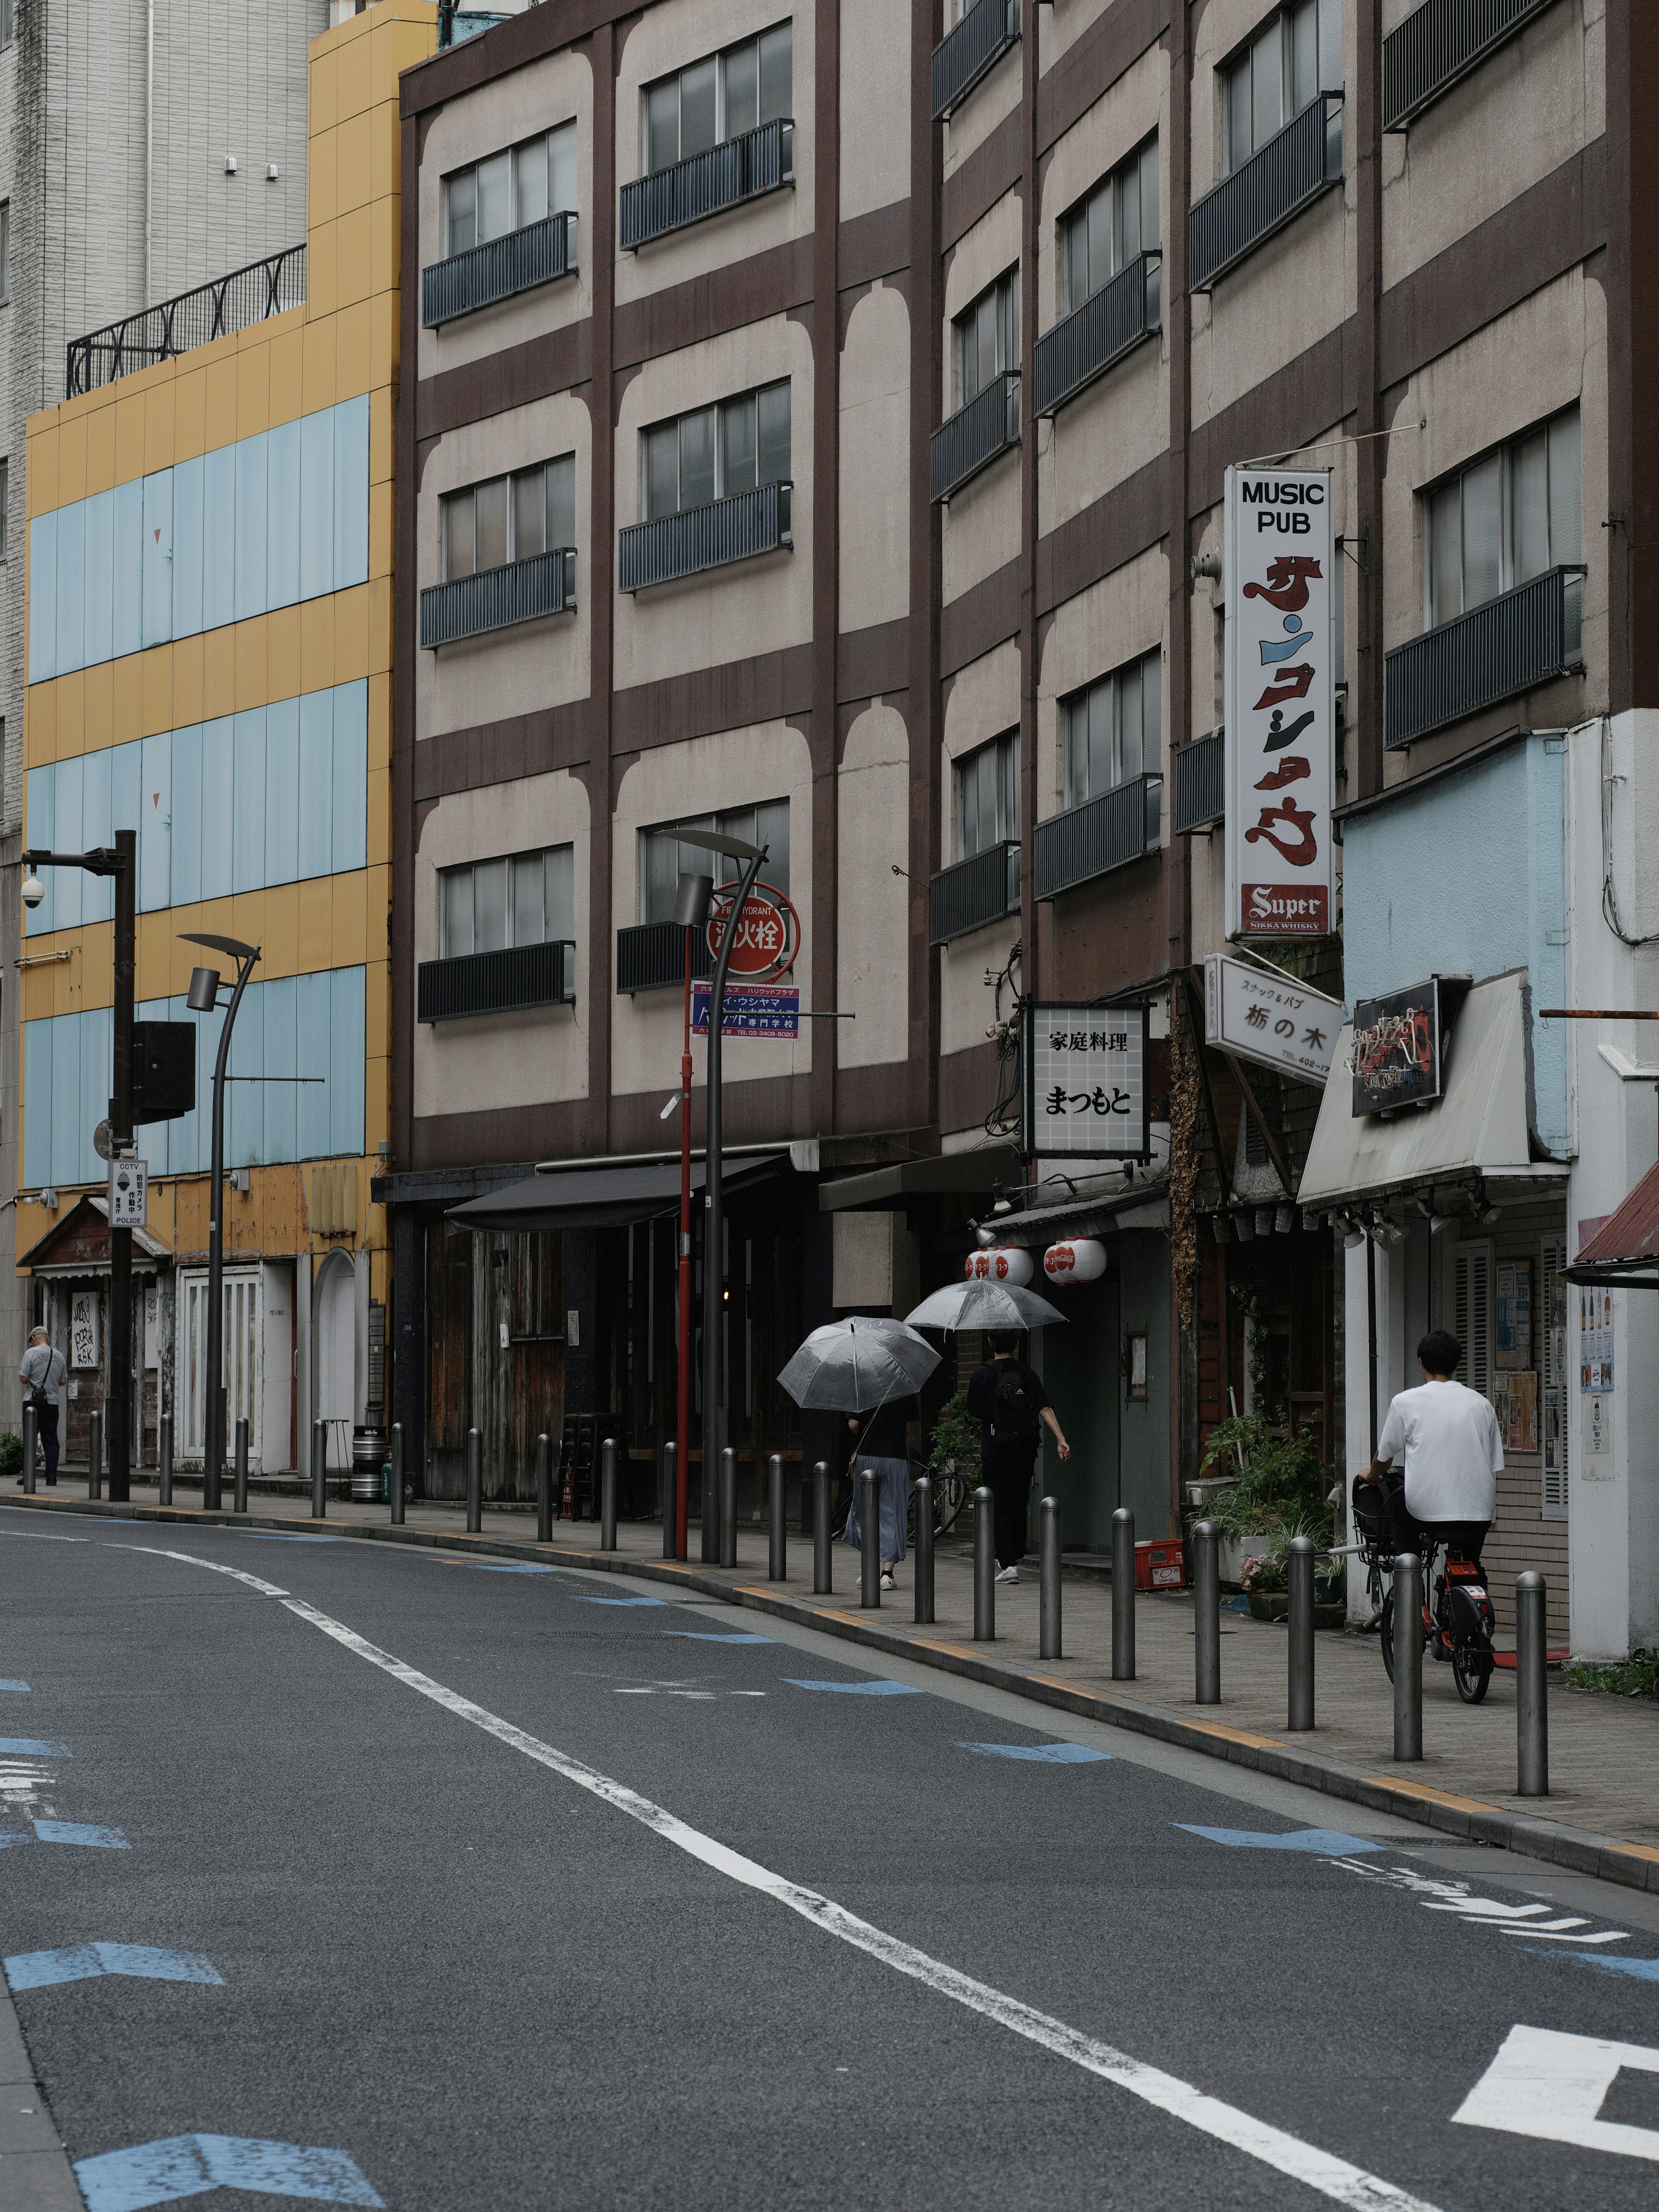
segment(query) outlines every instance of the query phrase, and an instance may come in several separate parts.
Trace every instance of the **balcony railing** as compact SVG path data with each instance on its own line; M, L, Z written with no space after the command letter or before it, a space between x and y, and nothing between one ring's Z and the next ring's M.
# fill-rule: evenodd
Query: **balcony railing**
M686 511L622 528L618 540L619 587L631 592L780 550L791 550L791 483L768 483Z
M1571 672L1578 663L1582 621L1582 567L1553 568L1389 652L1386 656L1385 742L1389 747L1401 746L1546 680Z
M1038 339L1033 355L1033 412L1038 416L1051 416L1160 327L1160 255L1155 248L1138 256L1089 300Z
M578 219L574 212L562 211L422 270L422 323L434 329L477 309L575 272Z
M793 118L778 118L620 187L620 243L628 251L793 183Z
M1207 289L1220 275L1232 267L1341 179L1341 92L1323 93L1231 175L1211 190L1189 210L1189 281L1194 291Z
M574 611L576 556L574 549L560 548L422 590L420 603L422 647L433 648L543 617Z
M1019 444L1020 376L1018 371L1000 374L932 434L930 454L931 501L947 501L993 460Z
M1552 3L1553 0L1426 0L1383 39L1383 106L1385 131L1397 132Z
M575 1002L575 945L571 940L556 940L420 963L417 971L417 1018L422 1024Z
M1035 838L1035 890L1037 899L1050 899L1058 892L1118 868L1158 848L1163 776L1146 773L1037 823Z
M938 945L1018 910L1020 894L1020 845L1016 840L994 845L933 875L930 887L930 944Z
M977 0L932 53L932 112L934 121L948 115L1020 36L1020 0Z
M1225 817L1224 731L1219 728L1175 750L1173 756L1174 792L1173 832L1178 836L1211 830Z
M684 985L685 928L672 921L631 926L619 929L617 934L617 989L619 995ZM705 981L712 979L714 960L703 932L693 934L692 981Z
M65 397L73 398L302 304L306 295L306 246L301 243L155 307L149 307L67 344Z
M441 49L460 43L510 19L507 14L500 10L470 8L453 0L439 0L439 43Z

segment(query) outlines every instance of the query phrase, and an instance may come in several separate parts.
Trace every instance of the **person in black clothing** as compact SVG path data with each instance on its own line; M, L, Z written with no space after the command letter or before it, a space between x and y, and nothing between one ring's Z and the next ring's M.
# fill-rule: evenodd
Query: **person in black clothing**
M994 1496L995 1546L999 1582L1018 1583L1018 1563L1027 1547L1030 1489L1043 1423L1053 1432L1061 1462L1070 1460L1070 1448L1038 1375L1018 1358L1019 1339L1017 1331L994 1331L989 1334L994 1359L978 1368L969 1381L966 1411L981 1420L981 1475Z
M847 1425L854 1437L854 1499L846 1529L846 1540L856 1547L860 1541L859 1475L867 1467L876 1474L883 1589L894 1588L893 1567L906 1556L909 1479L908 1443L911 1425L918 1417L917 1400L914 1395L888 1399L871 1413L850 1415Z

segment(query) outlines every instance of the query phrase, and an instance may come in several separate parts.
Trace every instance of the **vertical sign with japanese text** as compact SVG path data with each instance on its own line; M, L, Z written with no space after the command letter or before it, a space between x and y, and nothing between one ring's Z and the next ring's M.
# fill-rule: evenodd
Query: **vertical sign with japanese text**
M1225 601L1224 715L1227 783L1225 837L1228 937L1322 937L1334 927L1334 881L1331 816L1334 782L1334 626L1331 477L1328 471L1230 467L1226 473L1224 571Z
M1150 1100L1147 1080L1150 1009L1146 1003L1111 1006L1027 1002L1024 1036L1024 1150L1028 1156L1068 1155L1084 1158L1146 1158L1150 1151Z

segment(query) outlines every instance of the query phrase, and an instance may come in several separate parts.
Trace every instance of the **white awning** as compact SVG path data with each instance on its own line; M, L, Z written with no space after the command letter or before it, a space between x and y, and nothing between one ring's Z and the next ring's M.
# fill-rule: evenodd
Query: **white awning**
M1565 1164L1535 1161L1529 1135L1529 1073L1522 971L1516 970L1473 986L1458 1014L1447 1053L1445 1089L1438 1101L1387 1117L1353 1115L1346 1062L1352 1047L1352 1024L1344 1025L1297 1197L1303 1208L1319 1209L1401 1190L1479 1178L1485 1182L1550 1183L1565 1180L1569 1171Z

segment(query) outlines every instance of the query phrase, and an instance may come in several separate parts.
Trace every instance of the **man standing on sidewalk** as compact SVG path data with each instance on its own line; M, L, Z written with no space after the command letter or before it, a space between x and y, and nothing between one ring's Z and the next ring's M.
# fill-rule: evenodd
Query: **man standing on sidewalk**
M55 1486L59 1453L58 1394L66 1370L63 1354L52 1346L46 1328L33 1328L18 1373L24 1386L24 1403L36 1411L38 1432L44 1455L46 1485ZM19 1487L23 1486L27 1474L19 1474Z
M1019 1333L1011 1330L989 1333L993 1359L976 1369L967 1388L966 1411L981 1420L981 1470L994 1498L995 1545L999 1583L1018 1583L1019 1562L1027 1545L1030 1491L1043 1423L1053 1431L1061 1462L1070 1460L1070 1449L1037 1373L1018 1358Z

